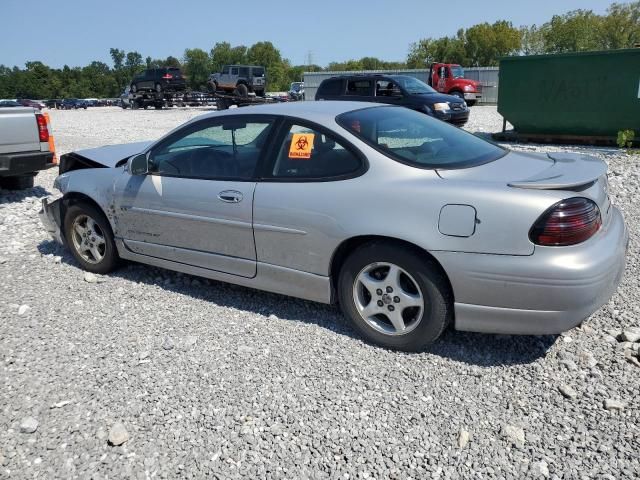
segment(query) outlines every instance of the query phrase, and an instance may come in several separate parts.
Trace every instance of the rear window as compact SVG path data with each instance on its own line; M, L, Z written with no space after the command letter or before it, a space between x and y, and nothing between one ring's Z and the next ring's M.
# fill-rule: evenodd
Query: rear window
M318 95L322 95L335 96L342 94L342 79L330 79L328 80L324 80L321 84L318 91Z
M506 150L460 129L416 111L400 107L372 107L340 114L335 120L344 128L390 158L420 168L436 168L449 169L469 167L493 161L506 155Z

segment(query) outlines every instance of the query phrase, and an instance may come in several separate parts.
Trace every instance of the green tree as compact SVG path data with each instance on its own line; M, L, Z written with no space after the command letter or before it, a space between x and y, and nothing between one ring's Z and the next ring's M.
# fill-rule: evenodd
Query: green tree
M513 27L511 23L506 21L498 21L493 24L486 23L478 24L466 30L465 35L465 49L467 57L467 65L472 66L489 66L498 65L499 59L501 57L518 53L521 48L521 34L519 30Z
M214 45L210 52L211 62L211 67L214 72L220 72L224 65L235 64L241 64L246 63L246 58L247 48L243 45L232 47L230 43L226 42L219 42Z
M210 59L207 53L201 49L196 48L194 49L185 49L183 60L184 66L184 72L187 77L189 86L195 90L199 90L206 86L208 78L211 72Z
M624 4L614 3L608 8L607 13L602 20L600 35L601 37L601 43L600 48L607 49L631 48L640 41L640 1Z
M520 31L521 39L521 52L525 55L532 55L541 54L545 52L544 38L541 29L535 25L521 27Z
M545 53L559 53L592 50L596 50L603 48L602 35L603 19L590 10L575 10L562 15L554 15L551 20L542 26L542 34L544 39L545 49Z

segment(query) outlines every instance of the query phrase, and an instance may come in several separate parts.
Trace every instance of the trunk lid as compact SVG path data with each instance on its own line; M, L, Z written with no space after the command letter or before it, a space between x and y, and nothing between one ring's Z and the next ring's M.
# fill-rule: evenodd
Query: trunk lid
M453 170L437 170L441 178L451 180L501 183L517 189L549 190L568 191L566 198L579 196L589 198L597 204L601 211L604 221L608 216L610 205L608 196L607 165L604 161L592 156L561 152L545 154L541 153L511 152L496 161L470 168Z

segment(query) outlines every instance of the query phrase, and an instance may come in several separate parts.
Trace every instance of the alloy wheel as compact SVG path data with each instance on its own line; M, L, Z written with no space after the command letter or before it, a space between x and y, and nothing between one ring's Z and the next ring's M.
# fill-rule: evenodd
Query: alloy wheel
M392 263L377 262L368 265L357 275L353 285L353 300L360 315L367 324L377 331L387 335L404 335L415 329L422 320L425 309L425 302L424 297L417 282L407 271Z
M71 231L72 233L72 240L74 247L83 260L92 264L98 264L103 260L106 252L106 240L103 232L97 222L87 215L79 215L74 219Z

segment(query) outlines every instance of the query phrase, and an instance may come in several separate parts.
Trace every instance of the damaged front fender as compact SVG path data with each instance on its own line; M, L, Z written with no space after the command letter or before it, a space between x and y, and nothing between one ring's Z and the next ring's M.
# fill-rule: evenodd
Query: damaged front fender
M50 234L54 240L61 244L64 244L64 236L62 232L62 222L61 209L62 197L55 199L52 197L46 197L42 199L42 209L39 213L40 219L45 228Z

